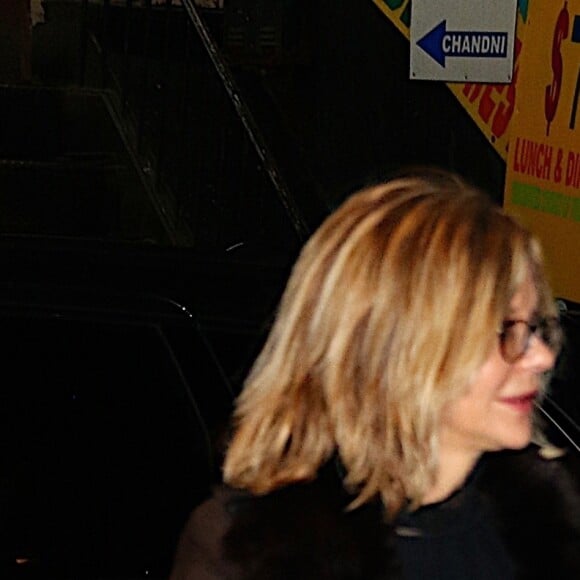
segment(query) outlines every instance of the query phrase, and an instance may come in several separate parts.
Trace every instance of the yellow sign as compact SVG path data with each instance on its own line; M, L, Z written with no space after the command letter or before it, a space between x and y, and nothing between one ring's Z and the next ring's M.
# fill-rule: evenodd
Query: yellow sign
M514 112L516 93L516 84L523 44L523 36L526 28L521 9L518 13L517 32L514 53L514 70L512 83L506 84L445 83L466 110L500 156L506 161L508 148L508 130L512 116ZM373 0L374 4L381 10L405 37L409 39L411 0Z
M580 302L580 119L579 104L580 82L580 0L546 0L530 3L526 50L520 60L517 105L510 127L510 146L507 166L505 204L509 211L519 216L542 240L555 292L558 296Z

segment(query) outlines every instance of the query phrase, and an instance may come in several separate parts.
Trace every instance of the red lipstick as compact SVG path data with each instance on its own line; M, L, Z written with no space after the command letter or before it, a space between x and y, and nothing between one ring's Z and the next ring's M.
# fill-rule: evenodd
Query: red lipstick
M524 413L528 413L532 411L535 401L539 392L534 391L520 396L506 397L500 399L501 402L508 405L515 410Z

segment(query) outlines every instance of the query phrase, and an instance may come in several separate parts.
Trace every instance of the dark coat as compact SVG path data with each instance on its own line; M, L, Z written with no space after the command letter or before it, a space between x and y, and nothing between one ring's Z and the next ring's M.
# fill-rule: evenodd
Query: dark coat
M212 498L195 510L182 535L171 580L294 580L298 579L385 580L402 578L395 548L395 530L384 521L382 506L377 502L346 513L344 508L352 498L346 495L333 470L326 470L314 482L293 485L262 497L255 497L222 486L216 490ZM514 562L518 579L580 579L580 490L577 484L575 458L543 459L534 446L523 451L491 454L484 459L484 466L476 481L478 491L490 506L498 529Z

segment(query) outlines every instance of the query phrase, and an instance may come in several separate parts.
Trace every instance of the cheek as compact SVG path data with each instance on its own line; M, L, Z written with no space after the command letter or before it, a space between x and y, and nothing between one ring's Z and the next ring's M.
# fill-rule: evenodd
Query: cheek
M475 374L466 392L458 399L450 405L444 415L445 419L454 423L459 422L467 425L474 422L485 422L488 416L489 408L501 394L504 386L508 382L510 374L510 367L504 363L503 359L492 355Z
M505 362L499 351L499 348L495 348L490 354L481 367L475 374L469 388L468 393L472 393L474 397L482 398L482 400L494 398L501 391L503 386L508 382L512 370L512 366Z
M531 435L531 423L529 414L507 406L500 399L514 392L514 386L518 381L517 370L508 364L499 356L492 354L475 375L467 391L458 399L449 405L444 413L440 434L442 448L463 449L478 453L506 448L521 448L529 442Z

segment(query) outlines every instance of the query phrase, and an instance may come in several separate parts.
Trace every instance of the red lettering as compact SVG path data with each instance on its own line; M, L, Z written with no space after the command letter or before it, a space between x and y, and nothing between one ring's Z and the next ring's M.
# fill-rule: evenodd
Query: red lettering
M516 69L512 82L507 89L507 95L508 107L501 100L497 105L497 109L494 115L491 129L493 135L497 138L501 137L505 132L513 114L515 103L515 85L517 78L517 71Z
M491 94L495 89L497 85L487 85L480 100L478 110L480 116L487 124L496 106L496 102L491 98Z
M463 94L469 99L470 103L472 103L476 100L480 93L483 85L479 84L465 83L463 90ZM471 91L471 96L470 94Z
M543 169L541 177L546 180L551 180L552 155L553 149L551 146L545 146L544 155Z
M566 186L576 187L580 186L580 153L575 153L571 151L568 153L565 182Z
M546 135L549 135L550 126L555 116L559 100L562 80L563 64L560 48L563 39L568 38L569 22L569 14L567 8L567 1L560 12L557 20L554 32L552 48L552 57L551 57L553 76L552 83L546 87L545 94L545 116L547 123Z
M517 77L519 70L519 64L514 65L514 73L512 81L508 86L506 95L508 106L507 106L502 102L498 103L497 110L494 116L492 124L492 134L497 138L501 137L506 131L514 111L515 105ZM516 37L515 42L515 50L514 59L516 64L521 50L522 44L520 40Z
M536 177L541 179L550 180L551 176L553 150L552 146L526 139L522 139L516 137L514 146L515 146L513 162L513 167L515 172Z

